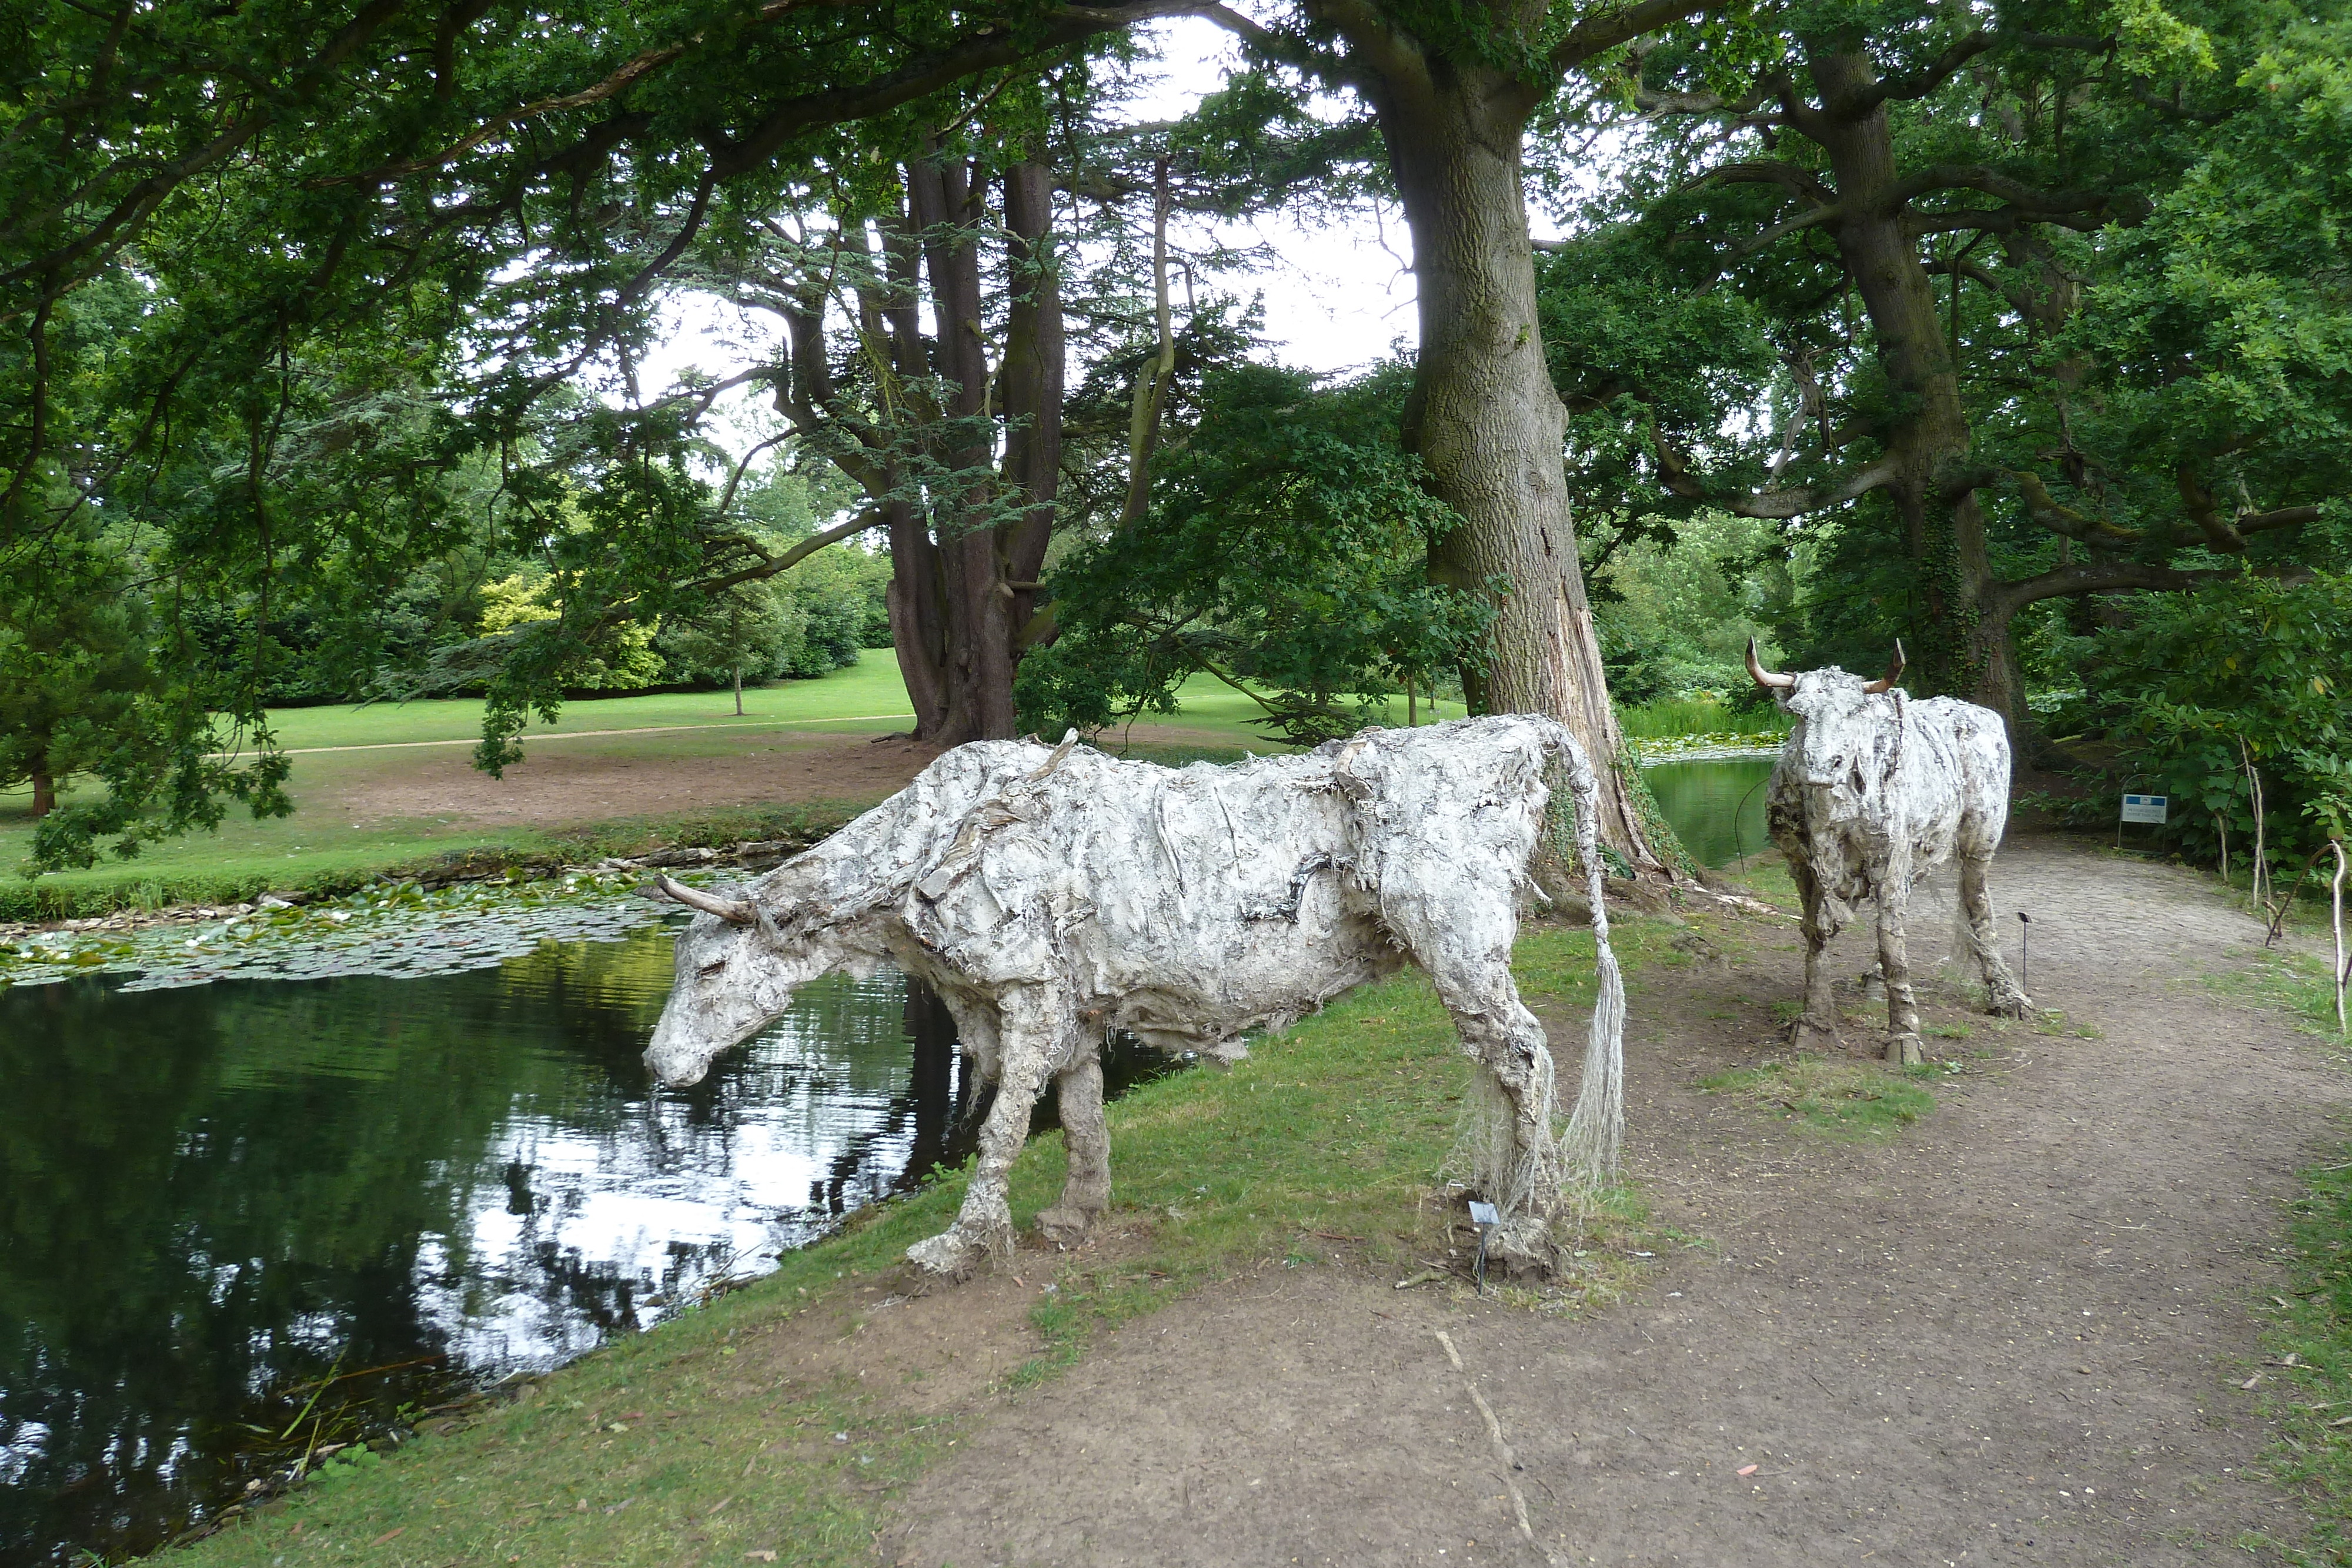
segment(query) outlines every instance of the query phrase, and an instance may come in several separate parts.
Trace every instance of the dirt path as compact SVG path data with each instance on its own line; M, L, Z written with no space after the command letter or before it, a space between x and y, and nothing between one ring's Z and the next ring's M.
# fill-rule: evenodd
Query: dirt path
M878 800L903 787L939 754L939 747L894 735L842 734L780 726L695 726L528 736L526 758L496 779L472 768L469 741L432 741L299 751L293 788L301 805L355 825L417 820L501 825L554 826L712 809ZM1213 748L1230 753L1234 740L1218 733L1160 726L1138 730L1139 748Z
M1939 1113L1886 1145L1834 1144L1692 1087L1697 1075L1774 1053L1769 1002L1799 995L1794 928L1759 926L1749 952L1658 975L1633 998L1631 1164L1663 1222L1713 1242L1674 1251L1633 1301L1580 1322L1443 1300L1349 1268L1276 1270L1198 1295L1106 1338L1066 1376L1003 1406L896 1506L880 1560L921 1564L1544 1563L2169 1563L2200 1561L2259 1531L2293 1542L2303 1528L2294 1501L2247 1471L2267 1439L2242 1383L2260 1363L2258 1307L2276 1286L2278 1205L2352 1092L2281 1020L2217 999L2190 979L2255 938L2252 926L2181 873L2029 838L2005 851L1994 884L2012 951L2017 907L2033 914L2035 998L2098 1038L1988 1031L1950 996L1929 1009L1929 1025L1972 1027L1967 1073L1938 1089ZM1514 1451L1535 1543L1518 1535L1505 1469L1473 1385ZM1864 967L1864 933L1839 944L1848 973ZM1939 950L1945 920L1922 919L1916 948Z
M531 737L527 759L497 779L476 769L465 752L416 749L389 758L322 758L346 767L297 771L297 796L330 818L339 814L355 825L401 820L435 820L502 825L552 826L719 808L878 800L902 787L938 754L938 747L899 737L777 730L721 732L708 753L696 756L670 734L639 739L640 731L581 739L570 747L541 747L547 737Z

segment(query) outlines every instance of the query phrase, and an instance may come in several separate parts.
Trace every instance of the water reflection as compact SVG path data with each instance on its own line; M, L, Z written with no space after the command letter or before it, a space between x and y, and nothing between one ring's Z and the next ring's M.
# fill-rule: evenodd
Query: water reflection
M30 1564L151 1548L204 1506L235 1494L320 1379L340 1376L292 1441L327 1419L354 1427L432 1397L455 1376L550 1365L664 1315L719 1273L749 1270L931 1165L963 1157L975 1112L943 1006L894 973L809 987L787 1018L689 1091L653 1092L637 1056L670 983L670 943L656 930L621 943L551 945L499 968L428 979L244 983L138 995L84 981L0 993L0 1563Z
M1646 766L1641 774L1689 852L1705 865L1720 866L1739 856L1754 853L1769 845L1765 826L1767 781L1776 759L1771 756L1743 756L1682 762L1667 761Z

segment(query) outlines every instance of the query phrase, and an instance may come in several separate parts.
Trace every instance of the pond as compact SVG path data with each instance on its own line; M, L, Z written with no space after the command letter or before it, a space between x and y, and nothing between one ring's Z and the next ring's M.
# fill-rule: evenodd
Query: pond
M526 955L467 972L363 973L383 952L333 955L327 977L242 979L159 990L94 976L0 990L0 1566L31 1568L150 1550L320 1442L383 1431L464 1387L568 1360L612 1333L647 1326L722 1281L752 1276L856 1207L969 1153L982 1103L953 1051L953 1023L935 997L893 972L808 987L784 1019L689 1091L655 1091L637 1059L671 981L669 930L654 926L609 941L540 940L586 929L593 911L580 904L509 914ZM1652 767L1651 788L1696 854L1715 864L1760 844L1764 758ZM496 911L425 913L473 941ZM1139 1051L1114 1063L1114 1087L1165 1068ZM236 960L263 975L260 950Z
M978 1112L944 1006L895 972L810 986L779 1023L688 1092L652 1091L637 1057L671 980L669 932L656 926L614 943L551 943L491 969L415 980L365 977L131 991L92 978L0 993L0 1156L5 1160L0 1283L0 1563L49 1563L149 1549L310 1442L375 1429L468 1382L566 1361L614 1332L647 1326L721 1278L753 1274L854 1207L969 1151ZM1126 1079L1158 1063L1120 1060Z
M1657 762L1644 767L1642 773L1665 817L1695 857L1707 866L1719 866L1765 847L1766 782L1775 761L1774 756L1748 754Z

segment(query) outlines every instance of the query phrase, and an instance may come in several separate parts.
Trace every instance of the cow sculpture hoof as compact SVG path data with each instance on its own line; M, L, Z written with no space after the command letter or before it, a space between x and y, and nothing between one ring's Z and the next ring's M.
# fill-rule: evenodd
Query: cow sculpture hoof
M985 1244L952 1229L910 1246L906 1254L909 1261L927 1273L959 1281L966 1279L991 1249Z
M1064 1249L1075 1248L1084 1242L1091 1232L1096 1216L1089 1211L1073 1207L1057 1205L1040 1213L1037 1218L1037 1228L1046 1239Z
M1921 1041L1916 1033L1903 1033L1890 1036L1885 1048L1885 1058L1888 1062L1911 1067L1921 1065L1924 1061Z
M1790 1037L1792 1047L1800 1052L1825 1052L1839 1050L1843 1045L1836 1026L1808 1016L1801 1016L1790 1026Z

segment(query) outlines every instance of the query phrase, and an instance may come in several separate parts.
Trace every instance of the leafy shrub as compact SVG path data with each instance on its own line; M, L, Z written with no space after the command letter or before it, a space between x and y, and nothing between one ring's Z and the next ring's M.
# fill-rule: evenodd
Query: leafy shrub
M1418 463L1396 443L1395 378L1382 376L1331 391L1305 372L1246 364L1211 375L1201 423L1156 464L1152 511L1131 528L1077 549L1049 580L1058 639L1024 659L1015 688L1024 723L1049 735L1069 725L1091 733L1138 711L1174 711L1176 688L1191 674L1210 673L1248 693L1265 712L1258 722L1298 744L1353 732L1368 720L1368 700L1479 659L1494 611L1489 595L1430 582L1427 546L1456 520L1422 485Z
M2131 624L2066 641L2060 652L2083 671L2084 691L2060 709L2059 723L2086 733L2103 733L2116 747L2121 788L2171 797L2168 838L2193 856L2214 857L2224 823L2234 851L2252 851L2254 821L2249 762L2261 776L2267 841L2278 859L2299 858L2325 838L2352 831L2352 719L2347 719L2347 691L2352 685L2352 575L2324 572L2292 587L2268 578L2243 577L2193 593L2147 599Z

